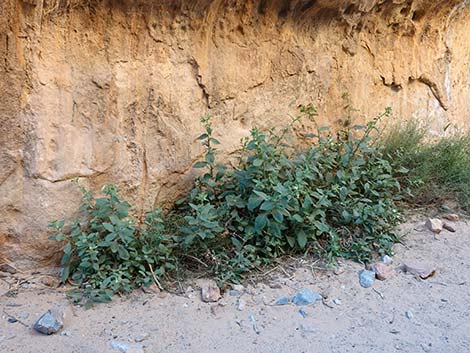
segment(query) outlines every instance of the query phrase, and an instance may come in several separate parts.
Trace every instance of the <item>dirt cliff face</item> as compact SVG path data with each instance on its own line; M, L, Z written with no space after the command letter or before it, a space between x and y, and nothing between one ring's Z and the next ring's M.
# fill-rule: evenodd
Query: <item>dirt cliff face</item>
M408 0L272 0L139 0L3 0L0 6L0 262L9 262L20 268L39 264L46 265L55 262L56 245L47 240L47 225L50 220L72 216L80 200L80 193L69 181L77 177L93 190L108 182L118 183L127 199L136 205L136 214L174 198L185 190L193 177L191 165L202 151L194 139L202 129L198 118L207 115L215 116L215 128L227 152L233 151L252 126L283 125L299 104L312 103L318 107L322 121L333 123L344 114L342 96L347 91L353 106L365 116L374 115L391 105L396 119L422 119L430 123L432 133L440 134L449 123L462 127L469 121L470 71L470 1Z

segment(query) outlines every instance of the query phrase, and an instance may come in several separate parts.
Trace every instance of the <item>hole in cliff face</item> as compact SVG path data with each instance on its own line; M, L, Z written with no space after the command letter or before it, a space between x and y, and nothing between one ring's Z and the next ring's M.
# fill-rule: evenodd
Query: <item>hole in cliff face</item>
M260 1L260 2L258 6L258 13L262 15L265 15L266 14L267 0L264 0Z
M309 1L302 6L300 10L302 13L305 12L313 7L317 2L317 0L312 0L310 1Z
M343 13L347 15L353 14L357 9L355 4L350 4L344 9Z
M417 22L419 21L424 17L425 13L423 10L417 10L413 12L412 19L413 21Z
M288 16L290 8L290 4L289 0L284 0L282 4L281 8L278 14L279 18L285 18Z

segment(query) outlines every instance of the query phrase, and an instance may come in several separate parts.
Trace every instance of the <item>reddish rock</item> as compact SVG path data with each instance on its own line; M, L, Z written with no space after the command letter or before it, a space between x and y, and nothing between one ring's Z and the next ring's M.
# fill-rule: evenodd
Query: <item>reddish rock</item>
M376 263L371 266L371 270L376 273L375 274L376 278L383 281L388 279L392 277L395 273L395 272L392 267L385 265L387 264L381 263Z
M458 214L447 214L443 216L444 219L455 222L459 221L460 218Z

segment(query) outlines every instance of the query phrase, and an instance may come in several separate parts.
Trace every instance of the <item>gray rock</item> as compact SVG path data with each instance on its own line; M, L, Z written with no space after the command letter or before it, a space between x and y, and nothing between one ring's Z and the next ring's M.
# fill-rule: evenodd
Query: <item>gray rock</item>
M50 335L55 333L59 331L63 326L62 322L58 317L58 315L53 314L51 310L49 310L44 314L37 320L33 326L33 329L43 334Z
M342 304L341 300L337 298L338 299L334 299L333 302L335 305L341 305Z
M411 320L411 318L412 320L414 316L412 312L410 311L406 311L405 314L406 317Z
M293 303L298 306L304 306L312 304L316 302L317 301L322 301L323 297L319 294L309 289L303 289L295 294L292 298L292 303Z
M236 290L230 290L229 293L230 296L234 296L237 297L241 296L242 293Z
M362 270L359 274L359 282L362 287L367 288L371 287L374 282L375 276L375 272L366 270Z

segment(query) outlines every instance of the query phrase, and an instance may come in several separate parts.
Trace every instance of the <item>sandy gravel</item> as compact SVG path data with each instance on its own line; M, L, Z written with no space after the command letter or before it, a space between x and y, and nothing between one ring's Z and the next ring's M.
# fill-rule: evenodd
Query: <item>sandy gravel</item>
M22 286L14 296L1 295L0 302L3 311L0 323L0 352L36 353L69 352L98 353L123 351L132 352L309 352L361 353L372 352L419 352L470 353L470 226L464 221L456 223L457 233L444 232L437 236L422 228L424 218L403 225L402 230L406 236L404 243L396 245L393 267L397 269L396 275L387 281L375 281L373 288L362 288L358 282L358 272L363 268L359 263L345 262L339 268L324 270L305 265L293 272L273 271L269 280L253 285L247 284L245 293L239 298L226 293L219 303L203 303L195 285L185 296L148 294L138 291L128 298L118 298L109 304L101 304L90 310L70 306L62 291L49 288L32 280ZM52 336L42 336L29 328L43 312L54 306L65 312L64 330ZM293 294L301 288L309 288L328 297L325 301L302 308L307 316L303 317L295 305L271 306L280 297ZM401 272L398 268L408 260L434 266L437 271L435 276L426 280ZM0 289L5 293L12 278L3 277ZM15 317L20 322L10 323L8 317Z

